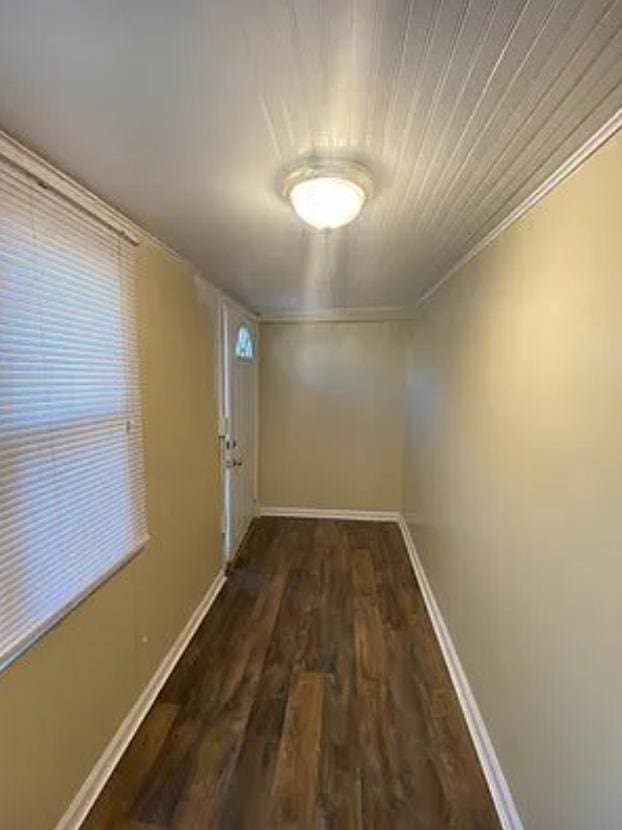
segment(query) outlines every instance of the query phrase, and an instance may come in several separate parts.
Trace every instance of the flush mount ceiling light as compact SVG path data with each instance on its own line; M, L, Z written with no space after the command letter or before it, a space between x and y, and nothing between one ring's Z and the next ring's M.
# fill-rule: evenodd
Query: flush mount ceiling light
M306 223L319 230L326 230L338 228L350 223L357 217L373 191L371 175L366 168L356 162L311 160L304 163L287 174L283 182L283 194L291 203L298 216Z

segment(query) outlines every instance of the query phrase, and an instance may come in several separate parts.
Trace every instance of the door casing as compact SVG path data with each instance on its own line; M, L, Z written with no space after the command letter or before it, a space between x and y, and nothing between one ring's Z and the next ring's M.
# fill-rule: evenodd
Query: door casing
M257 501L258 423L258 370L259 348L258 326L255 316L242 306L229 298L222 295L219 312L219 428L222 493L222 511L221 528L223 543L223 557L226 563L233 558L255 514ZM235 341L239 326L245 324L251 334L254 352L252 362L235 357Z

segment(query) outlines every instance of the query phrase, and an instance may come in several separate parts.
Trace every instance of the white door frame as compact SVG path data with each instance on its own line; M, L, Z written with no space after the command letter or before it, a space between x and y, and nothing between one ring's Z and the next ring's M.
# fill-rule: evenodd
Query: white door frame
M225 564L233 558L237 551L235 544L240 542L244 535L232 542L228 537L228 530L230 526L230 520L227 514L229 503L229 480L230 472L227 467L227 456L226 441L230 426L227 421L227 384L231 378L227 376L227 358L231 359L228 343L227 308L244 318L249 324L253 336L254 354L254 417L253 456L254 466L252 486L253 504L253 515L255 515L258 501L258 463L259 459L258 446L259 431L258 426L258 397L259 375L258 369L259 355L259 329L257 316L236 301L227 296L224 292L220 292L218 308L218 347L217 351L218 373L219 438L221 482L221 522L222 556Z

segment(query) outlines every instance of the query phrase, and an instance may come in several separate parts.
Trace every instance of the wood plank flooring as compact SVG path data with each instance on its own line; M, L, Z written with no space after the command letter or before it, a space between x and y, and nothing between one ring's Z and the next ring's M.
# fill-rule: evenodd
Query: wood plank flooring
M398 530L394 524L321 520L264 518L255 521L224 587L82 827L87 830L345 830L499 830L499 825Z

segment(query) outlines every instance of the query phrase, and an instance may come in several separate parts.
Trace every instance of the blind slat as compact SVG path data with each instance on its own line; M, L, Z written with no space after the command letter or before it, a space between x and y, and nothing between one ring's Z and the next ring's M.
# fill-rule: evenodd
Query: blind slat
M147 537L140 404L134 307L133 246L106 226L45 191L27 177L0 163L0 667L7 663L143 544Z

